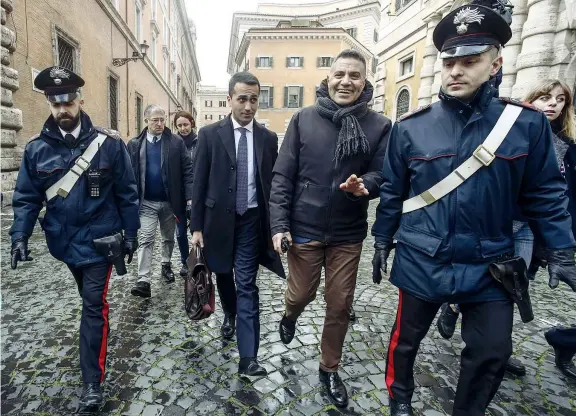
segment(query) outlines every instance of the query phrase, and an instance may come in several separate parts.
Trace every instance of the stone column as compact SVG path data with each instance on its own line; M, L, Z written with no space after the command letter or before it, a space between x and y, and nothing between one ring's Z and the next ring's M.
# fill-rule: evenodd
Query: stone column
M440 90L441 86L441 77L442 61L439 57L439 53L438 52L436 60L433 67L434 71L434 80L430 90L430 98L431 98L430 102L434 102L438 101L438 94ZM445 7L438 10L438 14L442 16L442 18L446 16L450 11L450 6Z
M521 52L518 56L516 63L517 74L515 83L511 94L513 98L522 98L532 85L550 76L550 67L554 60L554 41L558 17L558 12L560 0L528 0L527 5L528 10L527 15L527 19L523 27Z
M17 174L20 164L21 157L20 153L16 148L16 132L22 128L22 111L13 107L13 94L19 87L18 72L10 67L11 54L15 51L16 43L16 37L14 31L7 27L6 24L9 15L13 10L15 0L1 0L1 83L1 121L0 125L1 131L0 141L1 153L0 166L2 201L2 206L10 205L12 200L13 191Z
M441 19L441 14L436 13L426 18L427 28L426 41L423 58L423 64L421 72L421 78L420 87L418 91L418 106L424 106L430 104L431 100L431 88L434 81L434 66L438 57L438 52L433 43L433 30Z
M500 97L511 97L512 93L512 89L516 81L516 77L517 71L516 66L516 62L522 46L522 30L527 18L527 0L511 0L514 6L513 13L513 17L511 26L512 32L512 37L510 40L502 50L503 64L503 78L499 90Z

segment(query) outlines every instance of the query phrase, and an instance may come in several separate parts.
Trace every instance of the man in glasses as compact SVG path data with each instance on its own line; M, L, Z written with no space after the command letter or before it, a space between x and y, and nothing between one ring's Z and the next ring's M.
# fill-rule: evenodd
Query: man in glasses
M175 280L171 265L171 259L174 246L174 237L176 222L186 222L186 207L191 204L193 173L192 162L183 140L166 127L166 112L160 105L152 104L145 109L144 116L147 127L127 144L138 186L140 202L141 244L138 253L138 280L131 291L132 295L147 298L151 296L151 264L157 228L159 222L162 241L161 259L162 265L161 274L165 283L171 283Z

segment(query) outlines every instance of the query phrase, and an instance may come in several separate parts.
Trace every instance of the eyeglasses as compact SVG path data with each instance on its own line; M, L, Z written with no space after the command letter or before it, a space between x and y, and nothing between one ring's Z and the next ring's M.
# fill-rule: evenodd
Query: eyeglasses
M149 119L150 122L156 124L161 124L165 122L165 119L163 118L152 118L154 119Z

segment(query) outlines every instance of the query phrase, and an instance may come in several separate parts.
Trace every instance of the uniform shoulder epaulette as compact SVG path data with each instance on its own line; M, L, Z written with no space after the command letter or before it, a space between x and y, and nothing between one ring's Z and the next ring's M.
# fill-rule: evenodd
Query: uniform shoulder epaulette
M430 104L423 106L419 107L414 110L407 113L398 118L397 121L398 122L402 121L416 114L426 110L431 107L432 104Z
M541 112L538 108L527 102L525 102L506 97L499 97L500 100L506 103L523 107L532 110L536 111Z
M40 136L40 134L35 134L37 135L32 136L29 141L30 142L39 138Z
M102 127L98 126L94 126L95 130L108 136L114 139L121 140L122 138L119 132L115 130Z

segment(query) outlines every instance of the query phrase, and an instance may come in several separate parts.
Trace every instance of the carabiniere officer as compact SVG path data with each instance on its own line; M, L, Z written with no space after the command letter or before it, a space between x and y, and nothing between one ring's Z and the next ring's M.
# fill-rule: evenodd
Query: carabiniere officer
M20 261L31 261L28 242L40 213L45 204L45 216L40 220L50 254L67 265L75 279L82 299L82 313L80 329L80 363L84 385L79 408L79 412L92 412L101 407L103 401L100 385L104 379L109 329L107 294L112 265L96 251L93 240L123 232L124 239L121 256L127 255L129 264L137 247L137 232L140 226L137 188L126 146L117 132L94 126L89 117L82 109L83 103L78 89L84 85L84 80L73 72L61 67L50 67L39 73L34 82L35 87L45 92L51 113L39 134L28 143L24 151L13 198L14 222L10 232L12 241L11 265L14 270ZM98 147L92 146L96 151L88 164L88 149L93 140L104 140ZM55 194L55 188L61 189ZM68 174L73 169L76 173Z

